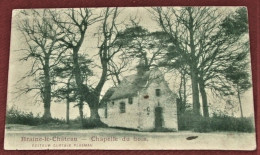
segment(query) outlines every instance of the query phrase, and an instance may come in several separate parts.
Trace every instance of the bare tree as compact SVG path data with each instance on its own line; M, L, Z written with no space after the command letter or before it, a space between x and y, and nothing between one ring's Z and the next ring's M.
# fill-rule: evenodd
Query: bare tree
M199 59L197 55L198 55L197 46L201 39L198 36L200 32L194 32L197 31L204 31L198 27L208 22L202 20L209 14L209 13L207 8L196 8L186 7L184 8L175 9L173 8L168 8L164 9L160 8L154 8L151 12L154 16L155 19L161 27L163 31L167 33L171 41L173 47L176 53L180 58L186 62L189 67L192 84L192 88L193 108L194 114L200 115L199 91L198 84L198 67L197 69Z
M237 54L234 58L234 61L231 62L228 67L226 67L225 73L225 77L232 82L232 86L233 86L237 94L237 96L240 108L241 117L243 117L243 113L241 100L240 98L242 93L243 93L251 87L250 78L250 73L249 49L248 28L248 26L247 11L245 7L241 7L236 10L235 13L231 14L230 16L226 17L221 26L223 27L226 36L227 36L233 39L239 38L239 40L238 44L240 44L239 52Z
M73 102L77 102L78 100L79 93L76 84L73 72L74 72L73 67L73 61L71 55L71 53L67 53L57 66L56 65L53 69L53 73L55 77L55 81L56 87L53 91L53 96L58 102L66 100L66 120L68 125L70 122L70 116L69 118L70 111L70 103ZM92 71L89 67L92 62L91 60L87 59L84 55L80 55L79 58L79 63L81 71L81 74L83 79L87 79L91 76L93 75Z
M219 30L215 28L217 33L212 37L209 36L212 41L210 45L206 45L202 46L204 48L201 53L202 58L200 62L199 69L199 80L200 92L202 96L203 107L204 116L208 116L207 100L207 96L205 88L209 88L215 90L223 95L233 95L232 84L226 76L225 73L230 66L234 66L234 63L238 63L247 59L249 50L245 50L245 41L247 44L248 40L246 36L245 38L245 34L247 34L248 27L247 26L247 13L245 9L240 8L234 12L231 12L231 17L233 13L237 16L239 20L230 24L235 25L240 25L237 27L233 27L231 31L227 28L230 23L230 17L229 15L222 20L216 23L218 25ZM243 71L248 72L248 68ZM234 70L235 73L240 71Z
M175 73L175 72L179 73L180 83L179 82L178 96L179 96L177 101L179 111L179 115L180 114L184 113L186 109L187 97L187 84L189 79L188 76L190 74L188 65L187 64L180 56L175 53L173 48L170 44L167 49L167 51L159 62L158 66L167 68L167 72L171 73L169 72ZM175 75L178 76L178 75L179 74Z
M119 14L117 8L108 8L102 11L100 15L95 15L91 9L87 8L83 9L70 9L62 14L58 12L52 13L52 18L55 24L59 29L60 36L56 39L61 43L72 50L73 54L73 64L75 80L78 88L80 104L79 102L79 109L82 125L83 123L83 101L87 102L90 108L91 114L90 119L95 126L102 124L99 117L98 112L100 94L105 83L107 79L108 73L108 64L113 56L120 50L120 46L116 49L112 48L114 43L117 38L117 30L116 19ZM79 51L85 38L86 32L89 26L98 22L102 24L101 28L98 32L100 39L99 38L100 44L98 54L100 60L101 68L102 72L99 78L99 80L96 86L88 85L82 77L80 68L79 63Z
M120 57L116 60L111 59L110 63L109 61L108 70L108 74L111 78L114 84L114 86L116 86L120 84L122 79L121 78L123 77L121 77L123 73L128 71L129 67L129 63L130 63L129 59L123 58L122 56L118 56Z
M141 61L143 61L146 68L148 70L152 67L156 67L159 59L162 57L166 50L167 46L167 42L165 41L167 37L164 32L150 32L137 24L133 21L133 26L127 28L123 31L119 33L119 35L118 44L122 45L122 48L124 52L124 58L129 60L133 60L137 58Z
M190 78L191 76L193 103L193 110L196 115L200 115L199 93L201 94L203 107L203 114L206 118L209 116L208 107L207 96L205 88L208 87L219 91L226 92L231 91L223 73L224 69L228 66L235 56L240 46L234 45L239 38L231 38L226 36L221 26L224 17L217 8L205 7L183 7L181 8L154 8L151 12L163 31L167 33L171 41L172 51L175 55L175 61L182 60L188 67Z
M44 111L43 118L47 120L51 119L51 114L50 110L51 104L51 96L52 90L51 88L53 84L51 79L53 78L51 73L53 68L57 65L62 57L62 53L67 49L58 43L56 30L57 28L52 27L52 22L49 18L48 10L23 10L20 12L22 16L18 25L18 30L23 34L23 38L25 41L26 45L25 49L19 50L25 56L19 60L24 61L32 61L32 65L31 70L21 79L25 79L31 77L35 78L34 82L34 86L30 85L26 85L29 87L19 89L26 93L33 90L37 90L41 97L44 104ZM52 38L46 37L50 34L54 37Z

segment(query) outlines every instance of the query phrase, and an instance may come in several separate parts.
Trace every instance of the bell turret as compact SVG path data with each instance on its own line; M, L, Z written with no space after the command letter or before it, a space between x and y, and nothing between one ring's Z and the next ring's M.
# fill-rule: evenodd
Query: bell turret
M141 59L139 62L140 63L136 66L137 70L137 74L139 75L143 75L147 70L148 72L149 68L145 63L144 60Z

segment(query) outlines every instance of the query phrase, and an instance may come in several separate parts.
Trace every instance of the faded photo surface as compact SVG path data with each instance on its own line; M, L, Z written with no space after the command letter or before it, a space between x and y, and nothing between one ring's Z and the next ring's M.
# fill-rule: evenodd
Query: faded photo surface
M7 105L5 133L5 150L11 150L94 150L246 150L256 150L254 111L248 25L247 8L243 7L120 7L118 8L79 8L57 9L25 9L13 10L12 22Z

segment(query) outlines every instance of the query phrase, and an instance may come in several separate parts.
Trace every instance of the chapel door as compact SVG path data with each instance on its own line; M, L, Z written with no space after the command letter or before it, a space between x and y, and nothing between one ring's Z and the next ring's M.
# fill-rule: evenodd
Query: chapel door
M163 121L163 117L162 114L163 110L162 107L156 107L155 110L155 128L157 129L162 128Z

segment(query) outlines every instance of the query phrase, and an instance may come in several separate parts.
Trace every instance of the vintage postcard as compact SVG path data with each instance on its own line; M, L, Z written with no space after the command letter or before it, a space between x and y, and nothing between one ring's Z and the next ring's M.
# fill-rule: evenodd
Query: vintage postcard
M253 100L247 7L241 7L115 7L113 8L78 8L56 9L21 9L13 10L12 21L7 107L4 146L5 150L164 150L255 150L256 146Z

